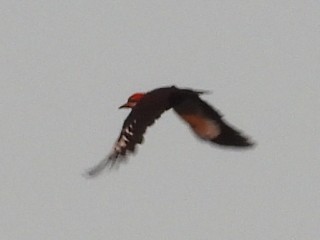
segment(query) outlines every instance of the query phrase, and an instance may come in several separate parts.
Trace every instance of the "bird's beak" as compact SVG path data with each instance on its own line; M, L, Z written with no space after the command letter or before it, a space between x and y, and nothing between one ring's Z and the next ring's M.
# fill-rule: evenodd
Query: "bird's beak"
M130 104L128 103L126 103L122 105L118 108L120 109L127 108L131 108Z

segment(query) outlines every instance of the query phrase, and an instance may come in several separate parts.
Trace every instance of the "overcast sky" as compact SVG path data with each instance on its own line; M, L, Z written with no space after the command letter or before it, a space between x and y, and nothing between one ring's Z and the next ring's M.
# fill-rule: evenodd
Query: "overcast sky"
M0 13L0 55L1 153L0 238L14 240L70 240L104 239L120 240L162 239L313 240L320 239L320 101L320 1L149 1L74 1L6 1L2 3ZM81 174L102 159L112 148L128 111L116 109L133 93L173 84L177 86L211 90L213 94L202 97L223 113L227 121L236 126L254 139L258 143L254 149L241 151L224 149L199 141L172 111L167 112L146 134L144 143L125 165L118 170L88 180Z

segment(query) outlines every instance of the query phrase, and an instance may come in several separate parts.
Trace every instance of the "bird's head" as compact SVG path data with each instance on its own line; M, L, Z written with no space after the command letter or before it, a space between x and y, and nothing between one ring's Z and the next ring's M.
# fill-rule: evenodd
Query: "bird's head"
M126 108L131 108L135 107L138 102L145 96L145 93L136 93L132 95L128 98L127 103L124 104L119 107L119 109Z

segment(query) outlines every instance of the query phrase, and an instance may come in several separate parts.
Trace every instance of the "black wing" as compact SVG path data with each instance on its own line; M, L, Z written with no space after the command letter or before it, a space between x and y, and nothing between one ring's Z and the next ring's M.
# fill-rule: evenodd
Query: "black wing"
M151 126L161 115L164 111L168 110L171 106L170 101L170 94L176 89L172 88L162 88L153 91L145 95L143 99L134 107L124 122L121 132L113 148L113 151L97 165L88 171L87 174L90 176L94 176L100 173L103 169L107 167L111 168L126 160L127 152L134 152L137 144L141 144L143 141L143 136L146 131L147 127Z
M242 147L248 147L253 145L249 138L245 136L238 130L231 126L225 121L220 113L207 103L200 99L199 94L192 93L194 94L186 94L184 99L173 108L183 120L187 122L197 136L198 136L202 139L221 145L227 146Z

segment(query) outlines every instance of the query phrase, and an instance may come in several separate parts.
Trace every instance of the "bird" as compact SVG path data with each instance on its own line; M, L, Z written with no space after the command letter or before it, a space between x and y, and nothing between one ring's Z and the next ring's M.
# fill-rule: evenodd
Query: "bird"
M165 111L172 109L188 125L198 138L208 142L222 146L230 147L245 148L252 147L254 144L250 138L228 123L220 112L200 98L200 96L210 92L190 89L188 88L179 88L175 86L168 86L155 89L148 92L139 92L130 96L125 104L121 105L118 109L132 109L124 122L119 136L110 154L96 165L87 171L87 176L91 177L96 176L107 167L112 168L127 160L127 154L135 152L136 144L142 144L144 139L144 134L147 128L153 124Z

